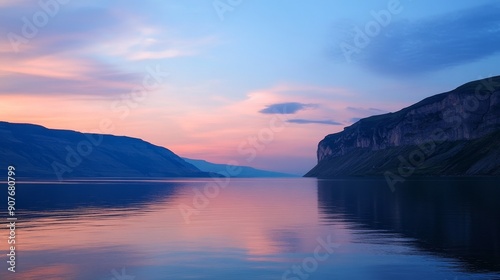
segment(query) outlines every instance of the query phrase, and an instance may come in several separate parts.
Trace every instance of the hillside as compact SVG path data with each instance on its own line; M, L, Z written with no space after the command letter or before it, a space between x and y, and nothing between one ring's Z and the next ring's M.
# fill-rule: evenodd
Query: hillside
M199 177L212 175L201 171L185 161L168 149L154 145L140 139L121 136L82 133L74 131L49 129L38 125L0 122L0 155L4 169L8 164L16 167L17 177L56 179L113 177L120 178L169 177Z
M362 119L338 133L328 135L319 143L317 152L318 164L304 176L315 177L355 176L394 174L401 175L500 175L500 76L468 83L454 90L427 98L398 112L385 114Z
M295 175L284 173L270 171L258 169L246 166L238 166L242 172L232 177L247 178L268 178L291 177L299 177ZM203 171L208 172L218 173L227 170L228 166L224 164L219 164L213 163L203 160L198 160L194 159L182 158L187 162L193 165L199 169Z

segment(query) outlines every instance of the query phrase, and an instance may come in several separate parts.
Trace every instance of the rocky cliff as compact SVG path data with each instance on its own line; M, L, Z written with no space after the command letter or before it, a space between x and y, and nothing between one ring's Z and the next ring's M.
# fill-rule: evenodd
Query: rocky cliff
M317 152L318 164L305 176L322 177L360 175L381 175L388 172L435 175L500 175L500 76L471 82L451 91L430 97L397 112L365 118L346 128L341 132L326 136L319 144Z
M90 134L73 131L48 129L37 125L0 122L0 155L2 167L6 169L9 164L15 167L17 177L41 179L99 178L107 177L126 178L165 177L207 177L214 174L205 173L185 161L168 149L153 145L140 139L128 137L98 134Z

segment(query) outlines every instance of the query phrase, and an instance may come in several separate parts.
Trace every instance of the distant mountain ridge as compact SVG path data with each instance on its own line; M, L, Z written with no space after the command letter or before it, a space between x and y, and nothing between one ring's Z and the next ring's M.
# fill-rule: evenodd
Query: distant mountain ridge
M128 178L161 177L208 177L215 174L203 172L194 166L188 163L168 149L154 145L140 139L122 136L82 133L76 131L49 129L42 126L30 124L19 124L4 122L0 122L0 157L4 166L9 165L15 166L18 177L31 178L61 179L82 178L101 178L105 177Z
M239 166L239 170L242 170L238 174L232 177L247 178L268 178L291 177L299 177L296 175L290 174L270 171L258 169L246 166ZM192 159L186 158L182 158L187 162L193 165L202 171L216 173L224 172L229 166L225 164L219 164L213 163L203 160Z
M385 114L362 119L338 133L328 135L318 145L317 156L318 164L304 176L311 177L358 176L369 175L397 174L406 173L426 175L500 175L500 76L494 77L468 83L448 92L429 97L413 105L394 113Z

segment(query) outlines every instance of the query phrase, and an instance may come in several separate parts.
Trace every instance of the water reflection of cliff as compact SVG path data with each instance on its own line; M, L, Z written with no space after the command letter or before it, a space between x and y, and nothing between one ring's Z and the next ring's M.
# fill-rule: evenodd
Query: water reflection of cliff
M328 222L329 216L341 214L360 225L373 229L386 230L400 234L405 237L414 238L417 247L431 253L454 258L470 270L500 271L500 191L497 180L470 180L466 179L448 180L443 179L435 180L419 180L409 181L399 186L393 194L384 180L360 180L318 181L318 202L319 211Z

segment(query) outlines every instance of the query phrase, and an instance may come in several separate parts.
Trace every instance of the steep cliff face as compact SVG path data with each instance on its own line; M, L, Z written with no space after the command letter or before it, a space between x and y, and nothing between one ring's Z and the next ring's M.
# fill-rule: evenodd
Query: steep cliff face
M106 177L127 178L164 177L208 177L212 174L203 172L185 161L168 149L153 145L140 139L128 137L98 134L90 134L73 131L48 129L41 126L29 124L16 124L4 122L0 122L0 157L4 166L13 165L16 169L16 175L19 177L41 179L98 178Z
M342 175L355 175L382 174L386 171L398 167L397 161L391 166L392 159L389 155L398 157L411 156L419 150L424 153L425 165L419 167L419 172L425 174L448 174L461 175L460 171L470 175L479 174L495 174L500 172L500 158L491 158L499 149L491 151L482 159L469 160L470 168L455 169L451 166L445 167L440 163L440 169L428 164L438 157L445 162L466 153L465 147L486 139L494 142L484 144L494 149L500 140L496 135L500 130L500 76L495 77L468 83L452 91L430 97L397 112L365 118L346 128L342 132L329 135L319 143L317 153L318 165L306 175L324 177ZM478 162L482 166L487 165L491 167L477 169ZM432 147L431 152L425 150L424 146ZM384 158L385 162L378 162L380 158ZM454 165L453 161L447 164Z

